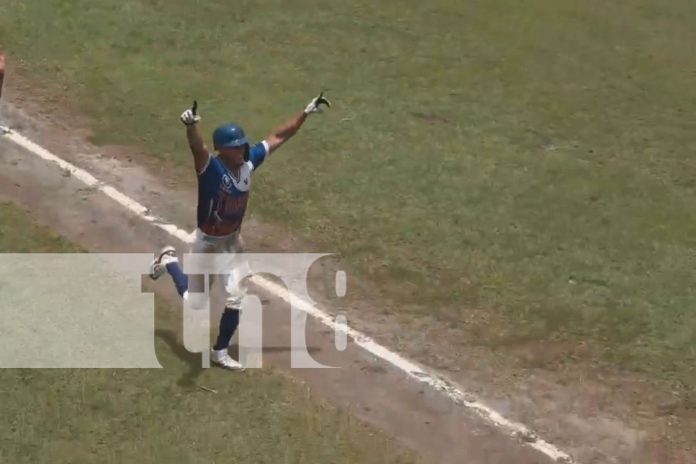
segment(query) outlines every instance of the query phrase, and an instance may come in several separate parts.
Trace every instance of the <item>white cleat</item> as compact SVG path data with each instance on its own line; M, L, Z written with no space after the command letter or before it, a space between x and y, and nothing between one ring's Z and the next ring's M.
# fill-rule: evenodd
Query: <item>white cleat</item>
M151 264L150 267L149 275L151 279L156 280L163 275L166 271L166 265L172 262L177 262L176 251L174 247L170 246L165 246Z
M10 128L6 126L0 125L0 135L3 135L11 133L11 129Z
M215 364L223 368L233 371L244 371L245 367L240 363L229 356L227 349L217 350L211 349L211 361Z

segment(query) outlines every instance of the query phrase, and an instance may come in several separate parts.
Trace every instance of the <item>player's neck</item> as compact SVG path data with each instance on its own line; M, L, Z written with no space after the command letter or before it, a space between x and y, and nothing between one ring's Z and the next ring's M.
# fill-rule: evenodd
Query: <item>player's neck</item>
M233 159L229 159L223 156L220 157L220 158L227 168L236 172L239 170L244 163L244 161L242 160Z

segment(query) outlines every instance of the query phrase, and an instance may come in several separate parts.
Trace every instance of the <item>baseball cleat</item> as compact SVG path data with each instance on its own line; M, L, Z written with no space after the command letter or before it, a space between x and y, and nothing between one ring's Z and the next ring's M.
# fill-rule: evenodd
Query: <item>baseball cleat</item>
M211 349L211 361L215 364L223 368L233 371L241 371L245 370L244 366L240 363L229 356L227 349L217 350Z
M151 279L156 280L163 275L166 271L166 265L172 262L178 261L175 248L172 246L165 246L151 264L150 267L149 275Z

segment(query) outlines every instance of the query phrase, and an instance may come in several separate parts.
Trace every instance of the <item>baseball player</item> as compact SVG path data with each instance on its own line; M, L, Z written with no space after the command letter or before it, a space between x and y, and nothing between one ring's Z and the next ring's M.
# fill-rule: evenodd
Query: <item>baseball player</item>
M197 113L197 103L182 113L180 119L186 127L187 139L193 156L198 182L197 226L194 243L191 248L191 253L240 253L242 249L240 237L240 229L247 207L252 174L272 153L296 134L308 116L322 111L322 104L330 108L330 103L322 94L311 100L304 110L274 131L260 143L251 144L241 126L234 123L224 124L215 129L212 136L215 153L211 153L205 145L197 127L200 117ZM225 282L225 307L219 323L219 331L216 343L211 350L211 362L231 370L243 370L243 366L229 355L227 349L239 323L241 303L245 293L238 284L235 274L229 274ZM155 258L150 269L150 277L155 280L166 272L171 276L178 292L186 301L193 302L198 296L189 296L189 290L194 294L204 293L204 276L185 276L180 268L174 247L166 246Z

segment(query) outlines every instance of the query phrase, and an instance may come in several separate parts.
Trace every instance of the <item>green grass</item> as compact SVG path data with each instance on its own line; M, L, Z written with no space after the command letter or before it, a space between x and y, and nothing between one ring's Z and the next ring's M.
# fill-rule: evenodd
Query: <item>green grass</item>
M404 302L407 311L461 324L471 307L502 311L518 338L589 339L611 361L667 379L693 384L696 379L696 294L694 260L696 221L693 213L696 88L693 84L696 4L689 0L616 2L444 0L248 1L123 0L5 0L0 7L0 39L41 88L92 118L98 143L133 144L176 163L191 164L177 115L196 96L207 132L224 119L239 120L257 138L301 107L318 90L325 87L336 105L325 117L312 119L300 135L259 173L252 207L270 219L285 221L327 249L345 254L358 271Z
M200 356L184 350L172 328L177 326L171 311L159 302L157 312L156 352L163 369L0 369L0 463L110 463L133 462L146 464L178 462L192 463L341 463L412 463L414 459L400 451L381 434L362 425L343 412L335 410L312 396L306 388L269 369L252 369L238 376L218 369L200 369ZM34 224L28 213L8 204L0 203L0 252L36 251L49 252L72 252L80 250L44 228ZM217 392L203 391L202 386Z
M81 251L79 247L66 241L58 234L38 225L30 219L30 215L25 211L10 204L0 202L0 253L32 253L77 252Z

